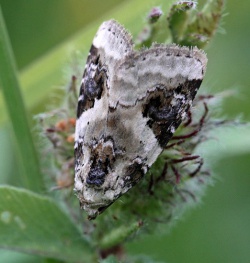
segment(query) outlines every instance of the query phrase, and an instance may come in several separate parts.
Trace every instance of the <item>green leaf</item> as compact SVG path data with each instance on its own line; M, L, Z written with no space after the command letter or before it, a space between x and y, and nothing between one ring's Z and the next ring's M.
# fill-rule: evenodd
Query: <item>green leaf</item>
M112 255L107 258L101 261L101 263L118 263L121 261L118 261L116 257Z
M72 222L59 208L55 202L48 198L31 192L29 191L7 186L0 186L0 234L0 248L3 248L38 255L45 257L71 261L69 262L83 262L80 260L84 258L84 262L92 262L91 259L92 252L89 245L77 228Z
M128 226L123 225L120 227L115 229L109 233L107 233L97 246L99 246L104 249L113 248L111 247L118 245L116 244L120 244L139 229L142 226L140 222L135 222Z
M42 258L39 256L27 254L22 253L14 251L6 250L1 249L0 252L0 256L1 262L10 263L35 263L33 262L39 263L43 263L44 258Z
M24 104L23 101L19 83L16 72L16 68L13 54L1 11L1 6L0 9L0 80L0 84L7 109L13 128L14 133L23 170L22 177L23 185L29 189L39 192L43 189L43 185L39 167L38 161L29 126Z

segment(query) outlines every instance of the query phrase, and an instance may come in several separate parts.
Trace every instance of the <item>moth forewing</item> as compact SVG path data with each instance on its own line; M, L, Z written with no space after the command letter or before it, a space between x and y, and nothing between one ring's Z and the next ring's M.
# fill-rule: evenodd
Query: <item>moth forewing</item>
M205 74L207 59L204 52L196 48L181 47L176 45L154 45L149 49L135 52L130 34L114 20L110 20L101 25L93 41L83 76L78 103L75 139L75 190L80 202L81 207L86 211L91 219L101 213L118 198L140 181L165 147L191 106Z

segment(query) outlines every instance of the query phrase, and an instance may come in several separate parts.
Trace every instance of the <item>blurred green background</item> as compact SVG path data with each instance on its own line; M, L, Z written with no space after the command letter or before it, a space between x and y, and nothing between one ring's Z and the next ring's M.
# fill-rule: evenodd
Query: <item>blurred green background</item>
M53 89L64 83L63 71L71 57L73 49L78 49L82 52L87 52L98 25L104 20L115 18L125 25L134 34L138 33L147 11L154 5L154 1L122 0L91 1L87 0L17 0L0 0L0 2L18 66L25 102L31 116L47 108L48 99L52 100ZM147 254L162 262L178 263L182 262L193 263L223 262L232 263L250 263L250 149L238 147L237 129L228 140L233 141L235 149L231 147L227 152L227 140L218 146L225 149L221 157L216 152L213 157L213 169L217 177L214 186L209 188L202 204L185 216L185 220L180 220L168 235L160 236L144 236L140 239L128 244L127 249L132 254ZM250 40L249 19L250 1L238 1L228 0L226 4L225 13L219 32L210 44L206 51L209 59L207 75L204 84L211 92L225 91L232 88L237 91L236 95L226 99L223 104L223 114L229 118L233 118L240 115L244 121L250 121L250 73ZM15 151L15 144L2 98L0 100L0 183L9 183L13 185L18 185L19 166ZM1 251L0 256L1 262L19 262L20 254ZM37 262L32 256L23 256L24 262ZM246 145L250 145L250 135L243 137ZM54 70L55 65L60 65L60 70ZM72 45L71 39L77 39ZM133 22L136 17L139 23Z

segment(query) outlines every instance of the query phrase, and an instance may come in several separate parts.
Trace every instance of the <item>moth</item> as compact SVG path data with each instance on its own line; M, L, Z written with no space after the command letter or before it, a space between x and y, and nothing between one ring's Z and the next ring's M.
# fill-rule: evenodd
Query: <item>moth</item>
M77 110L77 117L75 135L75 191L81 206L87 213L91 220L101 213L117 199L140 181L166 146L171 137L182 121L186 113L192 105L193 100L202 82L205 73L207 61L205 53L197 48L182 47L175 45L154 44L150 49L135 50L131 35L117 21L111 20L103 23L95 35L87 60L81 84Z

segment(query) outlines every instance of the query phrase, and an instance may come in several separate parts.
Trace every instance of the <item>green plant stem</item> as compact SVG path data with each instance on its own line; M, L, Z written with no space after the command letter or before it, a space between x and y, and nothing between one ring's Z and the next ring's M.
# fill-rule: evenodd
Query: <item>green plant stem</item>
M23 169L21 181L22 181L24 187L37 192L41 192L43 188L42 179L40 172L37 155L35 149L31 133L25 108L20 89L20 85L18 80L13 52L11 46L3 18L1 7L0 8L0 83L9 117L11 121L21 163Z

